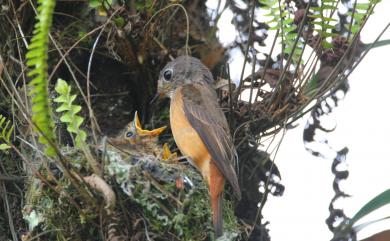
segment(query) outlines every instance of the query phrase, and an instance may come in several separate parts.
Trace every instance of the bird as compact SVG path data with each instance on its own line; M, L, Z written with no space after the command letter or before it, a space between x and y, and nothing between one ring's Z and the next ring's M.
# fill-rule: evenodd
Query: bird
M108 143L115 148L129 155L137 157L147 155L152 155L160 158L165 161L166 160L170 160L176 158L176 153L171 153L166 142L162 147L158 142L158 137L166 128L166 126L161 127L153 130L147 130L143 129L139 120L138 114L136 110L133 119L121 133L117 137L113 138L108 138Z
M237 157L236 151L225 115L219 105L217 95L213 88L214 80L212 75L208 68L198 59L190 56L180 56L167 64L160 72L158 82L158 95L162 96L166 96L170 98L170 125L174 139L179 149L183 155L190 158L191 162L195 165L202 175L208 186L210 195L213 225L216 238L222 236L223 232L223 198L225 179L230 184L237 199L241 199L241 194L237 176L234 167L234 162Z

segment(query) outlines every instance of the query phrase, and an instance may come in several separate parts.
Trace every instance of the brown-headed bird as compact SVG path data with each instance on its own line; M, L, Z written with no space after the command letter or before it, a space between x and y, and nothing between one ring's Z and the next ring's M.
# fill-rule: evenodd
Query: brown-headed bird
M160 73L158 84L158 93L167 95L171 98L170 111L170 122L173 135L176 143L182 154L190 158L195 166L198 168L209 187L213 217L213 221L216 237L222 236L223 230L222 207L225 178L233 189L235 196L240 199L241 195L237 177L233 166L236 155L235 148L230 133L228 124L225 116L218 103L216 92L212 87L214 80L210 71L198 59L187 56L180 56L165 66Z

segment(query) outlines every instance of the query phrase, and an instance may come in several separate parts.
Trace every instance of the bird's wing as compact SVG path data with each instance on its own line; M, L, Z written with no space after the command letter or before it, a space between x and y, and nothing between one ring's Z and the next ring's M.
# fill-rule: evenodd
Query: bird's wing
M235 148L231 138L227 121L224 114L219 106L217 96L213 89L206 85L194 83L185 85L181 88L184 110L185 115L204 143L216 165L231 185L237 198L241 198L241 194L236 174L233 167L233 163L235 156Z

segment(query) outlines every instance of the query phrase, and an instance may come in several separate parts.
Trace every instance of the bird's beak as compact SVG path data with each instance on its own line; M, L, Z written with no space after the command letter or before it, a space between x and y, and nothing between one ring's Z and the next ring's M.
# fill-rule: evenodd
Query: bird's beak
M167 81L159 80L158 83L158 97L160 98L165 96L167 97L171 97L170 94L172 91L173 87L174 87L172 83ZM157 98L156 96L155 98Z
M141 124L138 116L138 111L135 111L133 122L137 130L139 129L142 130Z
M156 100L161 98L167 94L165 93L167 93L170 86L167 84L163 82L165 81L158 80L158 85L157 92L154 97L153 97L149 103L149 104L153 104Z
M167 127L168 126L164 126L150 131L148 132L153 136L159 136Z
M153 130L148 130L138 129L137 127L137 132L138 132L140 136L158 136L168 127L164 126Z
M157 92L156 94L149 103L149 104L153 104L157 99L161 98L164 94L165 93L159 92L161 93Z
M134 122L135 126L136 129L138 134L144 136L158 136L168 127L164 126L153 130L144 130L141 125L138 115L137 111L136 110L135 114L133 122Z

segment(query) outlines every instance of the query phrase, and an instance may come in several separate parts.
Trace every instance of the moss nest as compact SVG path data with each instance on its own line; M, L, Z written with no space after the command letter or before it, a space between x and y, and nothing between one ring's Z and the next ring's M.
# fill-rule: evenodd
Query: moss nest
M172 240L213 240L213 232L208 188L195 168L187 162L166 162L152 155L146 155L139 157L126 155L116 150L109 150L99 153L99 158L105 159L104 184L95 182L95 186L87 180L88 176L82 177L87 184L81 183L80 188L75 187L72 180L59 168L50 168L56 182L46 184L37 178L31 178L27 200L24 210L24 218L29 224L30 231L24 236L24 240L39 235L41 240ZM232 240L239 236L240 228L234 214L234 204L225 196L224 209L224 229L225 233L221 240L227 237ZM87 173L84 156L81 152L67 147L62 152L69 161L67 168L77 176ZM110 191L114 192L116 197L107 197ZM103 189L112 189L107 192Z

